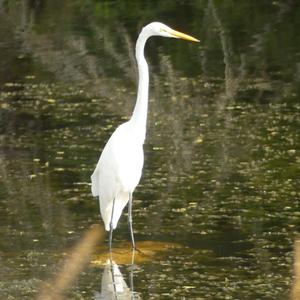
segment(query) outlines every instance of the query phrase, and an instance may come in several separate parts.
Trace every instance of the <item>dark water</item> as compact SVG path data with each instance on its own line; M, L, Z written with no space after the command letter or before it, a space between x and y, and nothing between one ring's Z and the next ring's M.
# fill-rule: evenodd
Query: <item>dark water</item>
M104 145L115 127L130 116L135 101L136 85L134 43L141 27L151 21L158 20L201 39L200 44L154 37L148 44L146 52L151 72L150 102L143 178L134 195L134 226L137 240L181 244L181 249L170 249L165 258L139 264L134 271L134 289L142 299L288 299L293 281L293 244L300 227L300 146L300 34L300 7L297 1L91 1L0 1L0 237L0 299L34 299L42 282L55 274L66 252L89 226L100 221L98 202L91 197L89 179ZM106 268L92 265L83 271L66 295L71 299L100 299L102 273L106 273ZM124 216L114 235L114 244L130 239ZM128 285L130 280L127 264L119 264L119 269Z

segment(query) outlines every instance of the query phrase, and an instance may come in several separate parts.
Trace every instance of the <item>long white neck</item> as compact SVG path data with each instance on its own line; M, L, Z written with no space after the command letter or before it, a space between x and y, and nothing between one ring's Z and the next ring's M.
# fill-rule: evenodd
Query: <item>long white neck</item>
M145 44L149 36L142 31L138 38L136 45L136 57L138 68L138 74L139 78L138 87L137 98L133 113L130 121L135 123L137 128L141 133L144 139L145 138L146 130L147 115L148 105L149 78L148 64L147 63L144 56L144 50Z

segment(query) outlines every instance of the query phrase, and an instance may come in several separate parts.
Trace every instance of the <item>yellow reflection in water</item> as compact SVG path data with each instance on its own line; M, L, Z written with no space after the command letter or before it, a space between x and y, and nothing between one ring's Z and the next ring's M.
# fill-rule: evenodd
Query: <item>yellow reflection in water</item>
M134 263L138 264L152 261L154 258L161 257L167 254L168 250L183 248L184 246L176 243L172 243L155 241L141 241L136 243L137 250L135 252ZM114 246L112 252L112 256L114 260L117 264L131 264L132 260L132 251L130 242L124 242ZM99 265L104 265L109 257L110 256L106 245L99 247L98 253L92 261L92 264Z

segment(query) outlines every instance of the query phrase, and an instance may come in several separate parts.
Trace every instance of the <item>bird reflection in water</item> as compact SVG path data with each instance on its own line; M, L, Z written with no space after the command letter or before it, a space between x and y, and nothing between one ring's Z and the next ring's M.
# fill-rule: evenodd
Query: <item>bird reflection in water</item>
M133 277L133 273L135 268L134 261L134 252L132 258L132 263L128 269L129 273L129 287L126 282L123 275L120 270L119 265L113 261L111 257L107 260L103 270L101 285L101 293L95 293L95 300L126 300L131 299L140 300L141 298L138 293L134 292Z

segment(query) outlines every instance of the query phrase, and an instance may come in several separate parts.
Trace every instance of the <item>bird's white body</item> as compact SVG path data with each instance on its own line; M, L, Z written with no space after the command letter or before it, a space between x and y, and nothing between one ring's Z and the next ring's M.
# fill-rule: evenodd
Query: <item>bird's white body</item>
M94 172L91 177L92 183L92 192L93 196L98 196L100 201L100 209L106 230L111 232L110 237L110 248L111 246L112 230L116 228L119 219L124 208L129 200L129 222L133 246L135 248L132 228L131 211L132 194L139 182L141 177L144 159L143 150L143 145L146 133L146 128L148 104L149 75L147 62L144 57L144 47L148 38L156 35L166 37L180 38L193 41L199 41L192 37L174 30L164 24L157 22L153 22L143 28L138 38L136 45L136 57L138 68L139 81L138 88L137 99L133 113L129 121L119 126L114 132L108 141L104 148Z
M115 229L122 212L129 200L130 193L133 193L141 178L144 159L143 148L144 139L134 129L133 122L129 121L117 127L104 148L92 177L92 192L93 196L99 196L101 215L105 224L105 228L108 232L110 229L111 216L113 200L115 199L114 211L112 221L113 229Z

